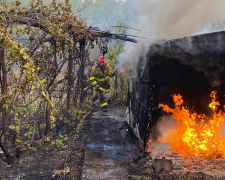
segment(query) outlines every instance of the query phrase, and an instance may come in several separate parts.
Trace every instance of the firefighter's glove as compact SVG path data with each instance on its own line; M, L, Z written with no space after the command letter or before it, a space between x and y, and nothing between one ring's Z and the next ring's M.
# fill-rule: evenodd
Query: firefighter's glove
M101 85L96 85L96 88L97 90L100 86Z
M106 78L105 76L105 81L110 81L110 77L108 75Z
M116 72L117 71L113 71L111 74L111 77L115 76Z

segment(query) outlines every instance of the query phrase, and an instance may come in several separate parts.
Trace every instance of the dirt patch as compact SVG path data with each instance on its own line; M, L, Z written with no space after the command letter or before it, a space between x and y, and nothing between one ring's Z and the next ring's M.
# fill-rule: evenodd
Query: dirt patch
M85 179L104 179L104 177L112 179L128 179L130 172L130 168L135 159L142 159L142 150L137 147L136 139L131 139L131 130L125 119L125 107L121 104L112 104L108 109L108 113L102 112L100 108L95 108L85 119L83 127L81 128L79 136L75 134L75 129L71 129L70 133L66 134L66 133L62 135L69 138L64 143L64 148L61 148L55 145L51 147L51 141L41 145L37 143L34 146L38 151L27 151L12 165L8 165L2 161L0 161L0 179L42 180L67 179L74 180ZM60 137L56 136L53 140L55 140Z
M74 134L72 133L66 135L69 137L68 141L64 143L64 148L57 147L56 145L52 146L50 142L44 145L40 145L36 143L34 146L38 151L32 151L28 150L12 165L8 165L2 161L0 161L0 167L1 165L0 174L0 179L22 179L26 180L53 179L81 179L81 170L83 163L85 151L82 144L84 139L81 137L74 138Z

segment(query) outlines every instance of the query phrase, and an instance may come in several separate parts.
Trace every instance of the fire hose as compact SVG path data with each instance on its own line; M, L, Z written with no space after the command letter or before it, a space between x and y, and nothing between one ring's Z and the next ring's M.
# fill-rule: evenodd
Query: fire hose
M97 89L106 81L102 81L102 82L96 85L96 89ZM85 89L84 87L84 91L85 91L93 87L93 85L89 85L91 86L87 86Z

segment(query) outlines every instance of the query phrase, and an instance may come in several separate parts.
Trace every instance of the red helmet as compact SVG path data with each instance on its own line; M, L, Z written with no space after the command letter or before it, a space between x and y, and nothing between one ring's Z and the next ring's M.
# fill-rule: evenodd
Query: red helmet
M97 63L101 65L106 63L106 59L103 59L105 58L101 56L97 58Z

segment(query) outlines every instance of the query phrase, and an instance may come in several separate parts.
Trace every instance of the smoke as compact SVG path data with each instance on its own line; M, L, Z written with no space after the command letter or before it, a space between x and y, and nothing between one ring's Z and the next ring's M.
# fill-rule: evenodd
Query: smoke
M177 129L178 127L177 120L172 117L172 115L165 115L161 117L157 123L156 127L153 129L153 133L151 139L153 139L153 142L152 140L148 142L146 148L146 152L151 152L151 157L154 159L164 151L165 151L169 150L171 146L171 142L163 143L158 143L157 140L159 135L161 139L162 138L165 138L169 136L170 135L169 130L172 131Z
M137 44L133 43L126 43L124 48L124 52L119 56L118 60L122 65L126 64L126 70L132 70L133 76L137 77L137 73L136 68L140 58L144 62L146 58L146 54L149 50L150 44L155 42L160 39L167 39L167 40L200 34L207 31L202 29L203 25L218 21L225 19L225 5L224 0L161 0L137 0L137 6L139 7L140 15L139 20L129 25L143 31L134 31L130 32L131 34L142 37L146 37L148 40L143 40ZM212 27L210 30L211 31L215 30Z
M170 134L168 130L176 130L178 127L177 120L172 117L172 115L165 115L161 117L159 121L158 120L156 127L156 131L160 134L158 135L162 138L165 138L169 136Z
M197 33L200 34L204 34L208 33L213 32L225 31L225 20L216 20L218 21L207 24L203 25L201 31Z

